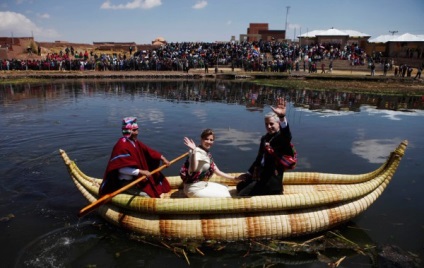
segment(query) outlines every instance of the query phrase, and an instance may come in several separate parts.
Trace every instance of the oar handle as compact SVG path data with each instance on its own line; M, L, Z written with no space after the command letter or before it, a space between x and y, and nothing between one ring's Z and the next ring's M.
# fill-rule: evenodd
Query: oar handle
M111 193L105 195L88 205L79 211L78 216L79 217L81 217L95 209L111 200L113 197L125 191L134 186L147 177L145 176L141 176L135 180L119 189ZM188 152L183 154L169 162L169 166L170 165L180 160L188 155ZM163 165L150 172L151 176L152 175L164 169L164 168L168 167L167 165Z

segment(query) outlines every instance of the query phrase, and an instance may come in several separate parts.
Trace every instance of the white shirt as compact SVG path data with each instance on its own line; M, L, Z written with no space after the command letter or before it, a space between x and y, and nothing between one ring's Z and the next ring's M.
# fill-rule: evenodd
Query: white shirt
M119 174L118 178L121 180L131 180L135 177L132 176L138 176L139 174L139 169L130 167L119 168Z

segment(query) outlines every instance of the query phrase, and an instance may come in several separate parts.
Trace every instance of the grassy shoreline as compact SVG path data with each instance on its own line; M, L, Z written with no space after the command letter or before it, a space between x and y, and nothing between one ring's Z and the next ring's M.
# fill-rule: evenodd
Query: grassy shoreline
M309 79L307 80L254 80L253 82L259 85L279 87L283 86L295 89L299 89L324 91L338 91L360 93L373 93L389 95L399 95L420 96L424 96L424 86L421 84L415 84L403 81L372 81L360 80L356 81L350 80L331 80Z

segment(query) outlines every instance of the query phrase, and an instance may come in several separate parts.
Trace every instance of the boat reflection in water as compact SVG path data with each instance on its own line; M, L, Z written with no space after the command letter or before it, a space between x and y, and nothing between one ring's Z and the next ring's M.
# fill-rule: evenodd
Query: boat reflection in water
M50 232L34 240L21 251L14 267L90 267L94 262L96 267L150 267L172 263L174 267L184 267L188 264L193 267L200 267L213 263L218 267L264 267L282 265L301 267L321 264L321 267L372 267L387 267L387 265L399 265L394 267L413 267L419 263L409 252L402 252L394 246L386 245L384 254L365 232L350 222L339 229L316 235L294 240L254 241L231 243L215 243L211 241L205 245L200 245L186 241L175 243L165 241L159 242L150 242L139 236L122 232L122 230L105 228L101 224L84 222L77 225L65 227ZM392 249L392 253L387 253L388 249ZM110 236L110 232L114 232L114 236Z
M127 263L143 263L145 268L161 264L163 260L175 259L175 254L195 267L203 263L208 263L212 261L220 266L236 265L246 267L256 267L266 265L284 264L297 265L317 262L330 263L353 262L373 264L377 261L377 249L375 243L360 229L350 223L343 228L312 237L295 240L275 241L250 241L246 243L210 243L202 246L191 242L172 243L165 241L153 243L145 241L142 237L124 233L119 230L112 230L117 233L117 238L107 238L111 241L104 243L98 243L102 238L107 236L109 231L97 224L92 224L85 222L78 225L64 227L50 232L34 240L22 250L14 267L88 267L91 258L103 251L108 252L121 248L122 250L115 253L115 258L105 257L104 263L108 263L108 267L122 267ZM128 242L118 246L108 247L115 243L122 243L123 240ZM117 239L120 236L128 236L127 239ZM140 242L146 246L139 246Z

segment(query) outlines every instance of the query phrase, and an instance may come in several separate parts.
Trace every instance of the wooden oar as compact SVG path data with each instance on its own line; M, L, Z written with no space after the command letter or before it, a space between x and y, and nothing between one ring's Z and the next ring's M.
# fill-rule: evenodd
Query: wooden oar
M95 209L111 200L113 197L125 191L134 186L147 177L145 176L141 176L135 180L119 189L109 194L107 194L103 196L96 201L90 204L79 211L78 216L79 217L81 217ZM188 152L187 152L176 158L171 161L170 160L169 166L170 165L180 160L188 155ZM168 166L164 165L163 165L158 168L150 172L151 174L152 175L162 170Z

